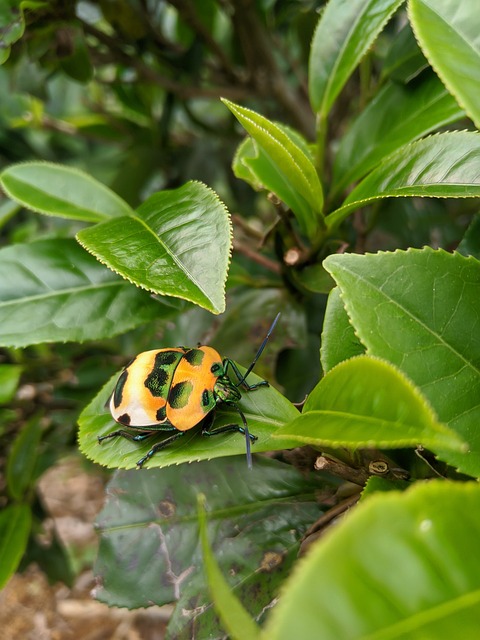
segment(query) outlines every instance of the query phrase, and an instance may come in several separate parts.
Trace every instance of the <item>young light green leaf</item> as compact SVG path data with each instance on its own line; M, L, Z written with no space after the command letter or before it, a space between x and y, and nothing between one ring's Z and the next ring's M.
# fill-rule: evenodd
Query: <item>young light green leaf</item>
M17 244L0 250L0 272L9 276L0 279L0 345L22 347L43 342L83 341L103 338L121 333L161 315L163 306L145 293L123 280L101 265L72 239L41 240L28 244Z
M116 430L116 424L105 406L112 392L118 376L114 376L102 389L92 401L82 412L79 418L79 449L90 459L97 463L110 468L130 469L135 467L138 460L149 451L153 443L162 439L166 434L160 434L140 443L130 441L122 437L117 437L99 444L97 438ZM246 418L250 432L259 438L252 446L252 453L293 447L297 444L291 439L273 439L273 435L278 428L298 416L298 410L283 396L271 386L259 388L251 392L244 392L239 405ZM201 436L201 428L196 427L185 432L183 436L150 459L144 466L145 468L164 467L171 465L235 455L245 455L245 437L239 433L223 434L213 437ZM240 422L238 412L231 408L218 409L215 419L215 427ZM248 377L249 384L262 380L252 372ZM246 371L241 366L239 371Z
M466 453L435 449L440 458L468 474L480 476L480 371L480 335L477 329L480 318L480 264L476 259L427 248L372 255L343 254L329 256L323 264L337 281L346 310L360 340L366 346L368 354L384 358L401 369L421 390L441 422L446 424L468 443L470 450Z
M347 186L365 175L384 158L404 145L462 117L464 112L433 73L423 82L413 87L391 82L387 83L374 99L354 122L351 128L342 139L334 163L333 174L332 197L340 192Z
M387 448L413 447L422 444L432 450L452 448L457 451L465 451L464 443L455 433L439 423L421 393L398 369L385 361L364 355L344 361L330 370L309 395L300 416L280 429L273 437L289 437L301 443L336 448L342 447Z
M128 215L133 212L126 202L107 187L82 171L74 168L51 163L34 161L13 165L4 170L0 175L0 184L5 192L9 197L27 208L44 214L89 222L96 222L115 216Z
M478 88L480 84L480 24L477 0L465 0L459 3L451 0L409 0L409 17L419 43L425 55L445 85L480 129L480 106L478 98Z
M325 120L333 103L348 79L395 10L402 4L404 0L330 0L320 17L314 36L311 48L309 66L309 91L312 108Z
M264 631L264 637L270 640L290 640L295 637L304 640L395 640L419 638L442 640L458 636L460 629L462 638L472 640L477 637L480 602L480 562L477 550L480 533L480 487L474 483L455 483L432 481L401 492L379 493L362 502L339 524L320 540L284 587L283 594Z
M330 293L328 298L323 327L320 352L320 356L322 368L325 373L341 362L365 352L365 348L355 334L355 330L350 321L342 300L340 294L340 289L336 286Z
M271 190L289 206L296 216L301 229L309 238L314 235L322 218L323 200L323 189L309 154L305 150L304 145L299 144L279 126L253 111L235 104L227 100L222 100L250 135L258 146L258 150L253 146L242 148L242 160L265 188Z
M25 551L30 532L32 519L30 506L25 504L12 504L4 508L0 513L0 589L3 588L11 576L16 570Z
M17 389L22 369L21 365L9 364L0 364L0 405L9 403L14 396Z
M233 640L242 640L246 638L253 640L259 637L259 628L238 599L232 592L228 583L224 577L214 556L208 538L205 507L206 497L202 494L198 494L199 532L203 558L203 562L208 584L216 609L226 630Z
M140 206L134 215L111 219L80 231L76 236L82 246L110 268L138 286L156 293L185 299L201 306L216 314L221 313L225 306L225 286L231 249L231 225L228 211L216 194L202 183L190 182L179 188L155 193Z
M379 198L413 196L446 198L453 197L480 197L480 134L476 132L448 132L429 137L405 146L386 158L383 162L352 190L341 207L327 216L326 223L329 228L334 228L344 220L350 212L366 205Z

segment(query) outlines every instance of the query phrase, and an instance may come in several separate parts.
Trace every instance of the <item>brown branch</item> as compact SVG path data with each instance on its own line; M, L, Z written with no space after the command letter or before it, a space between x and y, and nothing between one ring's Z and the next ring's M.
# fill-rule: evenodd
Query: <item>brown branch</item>
M239 252L258 264L275 273L279 274L281 271L280 265L272 260L260 254L250 247L234 239L233 244L234 250Z

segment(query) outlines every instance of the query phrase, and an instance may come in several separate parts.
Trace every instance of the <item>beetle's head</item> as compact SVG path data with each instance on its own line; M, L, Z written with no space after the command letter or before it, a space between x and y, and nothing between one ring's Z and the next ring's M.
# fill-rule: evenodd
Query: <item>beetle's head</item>
M218 402L224 402L228 404L237 403L241 398L241 394L237 387L235 386L226 374L225 374L218 377L215 383L214 390L216 397Z

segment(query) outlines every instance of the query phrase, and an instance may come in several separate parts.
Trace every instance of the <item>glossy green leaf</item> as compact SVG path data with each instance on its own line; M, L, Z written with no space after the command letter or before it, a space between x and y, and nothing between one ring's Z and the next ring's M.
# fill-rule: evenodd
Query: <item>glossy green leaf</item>
M113 390L117 376L115 376L103 388L79 416L79 443L81 451L89 458L99 464L112 468L130 469L135 467L137 462L151 447L153 443L164 438L165 434L154 436L141 443L132 442L122 437L98 443L97 436L105 435L115 430L116 424L105 406ZM298 415L298 410L273 387L269 386L243 393L239 406L246 417L250 432L259 438L252 446L252 453L289 448L297 445L288 438L274 440L272 436L279 427L292 420ZM144 466L149 468L236 455L245 455L245 437L239 433L227 433L212 437L201 436L201 428L196 427L188 431L179 439L152 457ZM233 408L222 408L217 411L214 427L226 424L238 424L240 419L238 414ZM250 384L260 381L259 377L250 373L248 380ZM239 366L240 372L245 370Z
M257 177L259 184L272 191L290 207L296 216L301 229L309 237L313 236L322 217L323 201L323 190L309 153L305 150L305 146L298 143L280 127L254 111L239 106L227 100L222 100L254 140L260 151L253 144L242 148L242 161L247 164L247 169Z
M312 108L324 118L328 115L333 103L348 79L395 10L402 4L403 0L330 0L321 15L315 32L311 48L309 66L309 91Z
M383 63L382 68L382 77L406 84L416 77L429 65L419 46L409 23L407 23L394 38Z
M82 171L71 167L45 162L34 161L13 165L4 170L0 175L0 185L8 196L25 207L44 214L89 222L97 222L114 216L129 215L132 211L128 204L107 187Z
M34 416L24 425L19 433L16 437L11 448L7 459L6 472L7 484L9 493L15 500L20 500L31 486L34 476L35 466L42 434L42 428L39 416Z
M17 244L0 250L0 272L9 274L8 278L0 278L0 345L19 347L44 342L79 341L98 339L118 334L162 315L162 305L106 269L80 247L73 239L44 240L29 244Z
M0 589L3 588L11 576L15 571L25 551L31 527L31 511L29 506L24 504L12 504L2 509L0 513Z
M331 229L343 221L351 211L362 207L380 198L413 196L446 198L461 197L480 197L480 134L473 132L448 132L431 136L403 147L388 157L360 183L353 189L340 208L330 214L326 219L327 224Z
M251 471L247 470L244 458L232 458L163 469L119 472L108 485L106 504L97 521L100 533L99 555L94 570L97 582L96 597L111 606L140 607L177 601L177 606L170 622L168 636L181 640L194 638L222 638L224 633L215 614L204 577L196 507L198 494L203 493L207 500L207 534L215 557L231 589L251 615L261 619L295 561L301 538L308 526L323 513L317 496L333 491L318 474L302 474L289 465L259 456Z
M460 2L449 0L409 0L409 15L415 34L426 57L444 83L475 123L480 129L480 106L478 98L478 88L480 84L480 33L479 8L477 0L464 0Z
M469 451L465 453L436 449L436 453L445 461L472 475L480 475L480 335L477 330L480 320L480 263L475 259L426 248L371 255L342 254L328 257L323 263L338 283L346 310L358 336L367 349L367 353L386 359L397 366L420 388L441 421L446 424L469 444Z
M420 484L405 492L381 493L366 500L329 533L322 538L292 576L265 629L264 637L270 640L289 640L295 637L304 640L383 640L406 639L443 640L460 637L464 640L477 638L480 606L480 563L477 549L480 532L480 487L474 483L461 484L433 481Z
M456 434L439 423L425 399L412 383L397 369L387 362L367 355L362 355L343 362L330 370L309 395L300 416L280 429L274 437L288 436L299 443L320 446L358 448L395 448L416 446L422 444L432 450L451 448L456 451L465 451L465 445Z
M436 76L432 74L423 82L413 87L391 82L387 83L374 99L355 121L350 129L342 139L334 163L332 192L337 193L366 174L384 158L404 145L462 117L464 113Z
M329 295L324 320L320 352L320 356L322 368L325 373L341 362L355 356L365 353L365 348L355 334L355 330L349 319L348 315L345 310L343 302L340 295L340 289L336 286Z
M0 364L0 405L9 403L13 398L17 389L22 369L21 365L7 364Z
M203 184L196 182L190 182L177 189L155 193L142 204L132 216L114 218L82 230L77 235L79 242L99 260L131 282L155 293L186 299L207 309L213 313L221 313L225 306L225 285L231 249L231 226L228 212L215 193Z
M208 537L205 508L205 495L200 495L198 500L199 508L199 530L204 568L207 578L209 588L217 611L225 628L233 639L242 640L246 637L253 640L259 637L259 629L241 603L232 592L218 565L209 542Z

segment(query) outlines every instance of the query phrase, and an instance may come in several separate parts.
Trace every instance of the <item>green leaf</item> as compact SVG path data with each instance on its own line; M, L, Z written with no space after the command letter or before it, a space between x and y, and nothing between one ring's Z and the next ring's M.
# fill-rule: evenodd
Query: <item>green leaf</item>
M9 505L0 511L0 589L3 588L11 576L15 571L25 551L31 527L31 511L29 506L25 504L18 505Z
M222 100L257 144L241 148L242 161L264 187L271 190L290 207L296 216L302 232L311 238L314 234L322 217L323 201L323 190L315 168L304 144L300 144L280 127L252 110L241 107L227 100Z
M11 496L16 500L20 500L31 486L34 476L35 466L42 434L42 428L39 416L33 416L23 427L20 432L16 437L8 455L6 469L6 474L8 490Z
M480 106L478 98L478 89L480 82L480 26L478 18L478 4L476 0L465 0L459 3L448 0L409 0L409 17L417 39L426 57L445 85L480 129Z
M79 449L89 458L97 463L110 468L130 469L135 467L138 460L148 452L154 442L161 440L164 435L154 436L141 443L133 442L121 437L98 443L97 438L115 430L116 424L105 406L114 388L118 376L114 376L103 388L86 408L82 412L79 418ZM290 402L271 386L243 393L239 406L246 417L250 432L259 438L252 446L252 453L293 447L298 445L289 439L273 439L272 436L279 427L292 420L298 415L298 411ZM188 431L179 439L151 458L144 466L149 468L236 455L245 455L245 437L239 433L223 434L213 437L202 437L200 428L196 427ZM214 427L240 422L238 412L231 408L222 408L217 411ZM250 384L258 382L262 379L252 373L247 377ZM245 368L239 367L240 371L244 372Z
M9 274L9 278L0 278L0 345L22 347L43 342L77 341L98 339L112 336L154 319L162 314L162 305L120 278L101 265L78 245L73 239L44 240L29 244L17 244L0 250L0 272Z
M436 421L435 415L419 391L400 371L385 361L364 355L344 361L329 371L313 390L307 399L301 415L278 431L273 437L288 437L301 443L319 446L358 448L389 448L412 447L423 444L432 450L452 448L457 451L465 451L464 443L451 431Z
M457 248L458 252L465 256L473 256L479 260L480 260L480 215L476 214L472 219L462 239Z
M9 403L13 398L17 389L22 369L21 365L5 364L0 364L0 406Z
M231 638L241 640L248 636L249 640L254 640L259 637L259 629L241 603L232 592L228 583L223 576L209 544L206 519L205 504L205 497L202 493L198 498L199 529L204 568L207 578L209 588L216 608L224 626Z
M291 466L274 460L260 457L251 471L247 471L245 460L232 458L163 469L118 472L109 484L106 504L97 521L100 533L99 555L94 570L97 582L96 597L111 606L140 607L179 601L169 625L169 637L188 640L192 638L221 638L224 634L215 615L203 572L196 506L198 493L207 495L208 513L208 537L215 557L230 588L256 620L263 615L295 562L301 538L310 524L323 513L317 497L333 491L318 474L302 474Z
M336 280L341 291L342 299L356 333L369 354L384 358L401 369L420 389L436 413L440 421L446 424L470 445L469 453L457 453L452 450L436 451L440 458L471 475L480 475L480 335L477 329L480 317L480 263L475 259L426 248L363 256L354 254L332 255L323 264Z
M177 189L155 193L140 206L132 216L114 218L82 230L77 235L79 242L103 263L123 277L141 287L156 293L186 299L205 308L213 313L221 313L225 307L225 285L231 249L231 226L228 211L213 191L201 183L190 182Z
M466 484L432 481L403 492L379 493L362 502L315 546L284 588L282 597L263 632L269 640L290 640L295 637L304 640L357 640L429 639L441 640L460 636L465 640L477 638L480 603L480 563L477 550L480 533L480 488L474 482Z
M11 166L3 171L0 175L0 184L8 196L25 207L44 214L89 222L97 222L114 216L129 215L132 211L128 204L107 187L82 171L74 168L46 162L27 162Z
M350 129L342 139L334 163L332 192L337 193L369 172L385 157L402 146L439 128L462 117L464 113L436 76L432 74L422 83L413 87L391 82L386 84L374 99L355 121Z
M418 45L410 25L408 22L393 39L382 66L382 79L389 78L392 80L403 83L407 83L418 76L429 64Z
M331 292L328 298L323 327L320 354L322 368L325 373L341 362L350 358L365 353L365 348L355 334L355 330L350 321L348 315L345 310L343 302L340 295L340 289L336 286Z
M379 198L416 196L445 198L454 197L480 197L480 134L475 132L448 132L431 136L403 147L388 157L358 185L353 190L346 199L341 207L327 216L326 221L329 228L334 228L344 220L352 210L362 207Z
M22 37L25 29L25 22L22 9L22 1L9 0L0 4L0 64L3 64L8 58L10 54L11 46Z
M330 0L320 18L315 32L311 48L309 66L309 88L310 100L313 110L321 115L321 119L325 119L329 112L333 103L348 79L395 10L402 4L403 0Z

